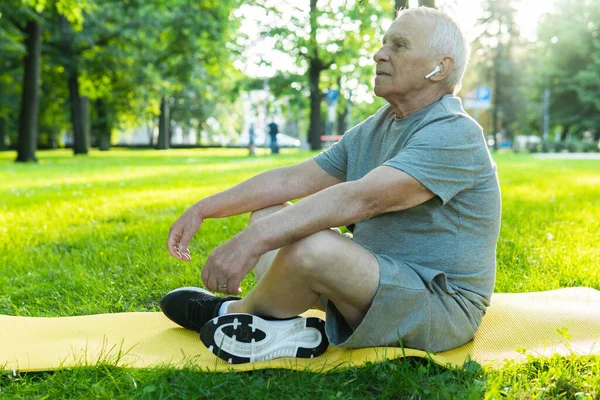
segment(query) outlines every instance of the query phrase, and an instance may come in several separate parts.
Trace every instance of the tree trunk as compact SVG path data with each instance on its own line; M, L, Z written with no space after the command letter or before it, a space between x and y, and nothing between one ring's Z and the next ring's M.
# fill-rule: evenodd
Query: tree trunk
M496 51L493 69L494 79L493 105L492 116L492 125L494 141L493 149L496 151L498 150L498 141L499 119L499 112L501 101L500 74L500 65L502 45L498 44L495 51Z
M409 0L395 0L394 19L396 18L397 11L402 10L400 9L405 9L409 8Z
M161 100L161 104L160 108L161 112L159 118L159 131L157 143L157 150L164 150L169 149L170 141L170 134L169 130L170 126L169 110L168 97L163 96Z
M424 6L428 7L435 8L435 0L418 0L419 6Z
M198 146L202 146L203 143L202 138L202 124L199 120L195 129L196 131L196 143Z
M339 135L343 135L346 131L346 118L348 111L347 107L344 107L344 109L342 112L338 111L337 118L337 134Z
M81 140L82 144L81 149L85 149L85 153L74 153L77 154L87 154L89 150L90 146L91 137L90 126L90 122L89 99L85 96L80 97L81 102L80 107L81 115L80 113L81 121L81 125L82 135Z
M56 128L51 126L48 130L48 135L49 147L52 149L58 149L58 133Z
M86 138L83 128L83 122L81 106L82 101L80 96L78 78L78 64L77 55L73 53L72 46L71 29L68 20L62 15L59 17L62 36L62 48L64 55L67 60L65 67L67 73L68 81L69 98L71 111L71 118L73 134L73 146L74 154L88 154L89 142Z
M311 150L320 150L322 146L321 139L321 95L319 87L320 74L323 69L323 65L318 54L318 44L316 38L316 34L318 26L317 15L317 0L310 0L310 50L311 54L309 70L310 92L310 123L308 139Z
M309 140L311 150L321 150L321 122L322 118L321 113L321 100L322 98L319 87L320 74L321 70L311 62L311 66L309 70L310 88L310 117Z
M498 151L498 108L496 100L495 102L492 113L493 139L493 147L494 151Z
M27 25L26 30L26 44L27 54L24 59L24 66L22 99L20 111L18 138L18 153L16 161L21 162L38 161L35 154L37 147L37 131L39 100L40 72L41 54L41 37L42 27L40 23L36 21L30 20Z
M565 124L562 129L560 139L561 143L562 142L566 141L569 133L570 127L570 125L569 124Z
M98 139L98 145L100 151L106 151L110 150L111 133L111 129L105 102L101 99L97 99L95 104L96 108L97 115L96 128L96 132Z
M79 94L79 88L77 72L70 72L68 77L69 97L71 108L71 118L73 134L73 146L74 154L87 154L88 152L86 145L85 135L83 129L83 123L81 106L82 100Z
M149 146L150 148L154 147L154 136L155 131L154 120L153 118L149 125L147 121L146 124L146 132L148 136Z
M7 150L6 139L6 119L2 117L0 117L0 151Z

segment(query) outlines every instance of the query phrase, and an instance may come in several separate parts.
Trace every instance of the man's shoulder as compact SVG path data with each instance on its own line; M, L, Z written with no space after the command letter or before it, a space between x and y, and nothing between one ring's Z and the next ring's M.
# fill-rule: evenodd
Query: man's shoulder
M464 109L460 98L449 94L447 94L437 101L429 110L423 119L426 120L450 119L455 118L461 121L476 123L468 114Z
M375 127L382 124L386 119L393 118L393 109L390 104L386 104L377 110L377 111L355 126L347 131L343 136L343 139L350 140L357 140L361 137L367 137L371 135L375 129Z
M386 119L394 118L394 111L392 106L388 103L381 107L372 115L367 118L363 123L367 127L371 128L373 125L377 124Z
M438 133L446 135L453 132L469 136L468 134L479 136L483 131L482 127L463 109L460 98L450 95L445 95L435 106L430 109L420 122L417 130L426 130L433 134Z

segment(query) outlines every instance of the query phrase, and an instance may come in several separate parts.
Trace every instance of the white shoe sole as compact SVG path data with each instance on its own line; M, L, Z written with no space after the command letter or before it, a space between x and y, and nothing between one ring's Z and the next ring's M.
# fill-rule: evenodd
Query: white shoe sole
M284 357L312 358L318 356L325 352L329 344L325 331L325 322L315 317L281 320L266 320L250 314L227 314L208 321L200 330L200 337L207 348L221 359L233 364L261 361Z

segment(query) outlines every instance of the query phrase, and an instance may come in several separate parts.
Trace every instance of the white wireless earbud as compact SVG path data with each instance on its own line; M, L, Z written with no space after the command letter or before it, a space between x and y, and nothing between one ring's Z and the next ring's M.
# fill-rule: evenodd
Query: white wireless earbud
M429 79L432 76L441 71L441 69L439 65L435 67L435 69L425 76L425 79Z

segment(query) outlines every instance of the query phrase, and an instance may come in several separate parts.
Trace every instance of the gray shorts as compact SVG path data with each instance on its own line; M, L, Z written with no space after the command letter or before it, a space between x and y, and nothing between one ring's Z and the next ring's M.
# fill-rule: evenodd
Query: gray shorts
M355 348L377 346L401 346L435 352L443 351L460 346L473 338L483 316L484 312L449 287L444 274L427 268L394 260L388 256L375 254L380 266L380 280L378 289L369 310L360 325L354 331L347 323L331 300L327 302L326 317L326 332L331 344L342 347Z

